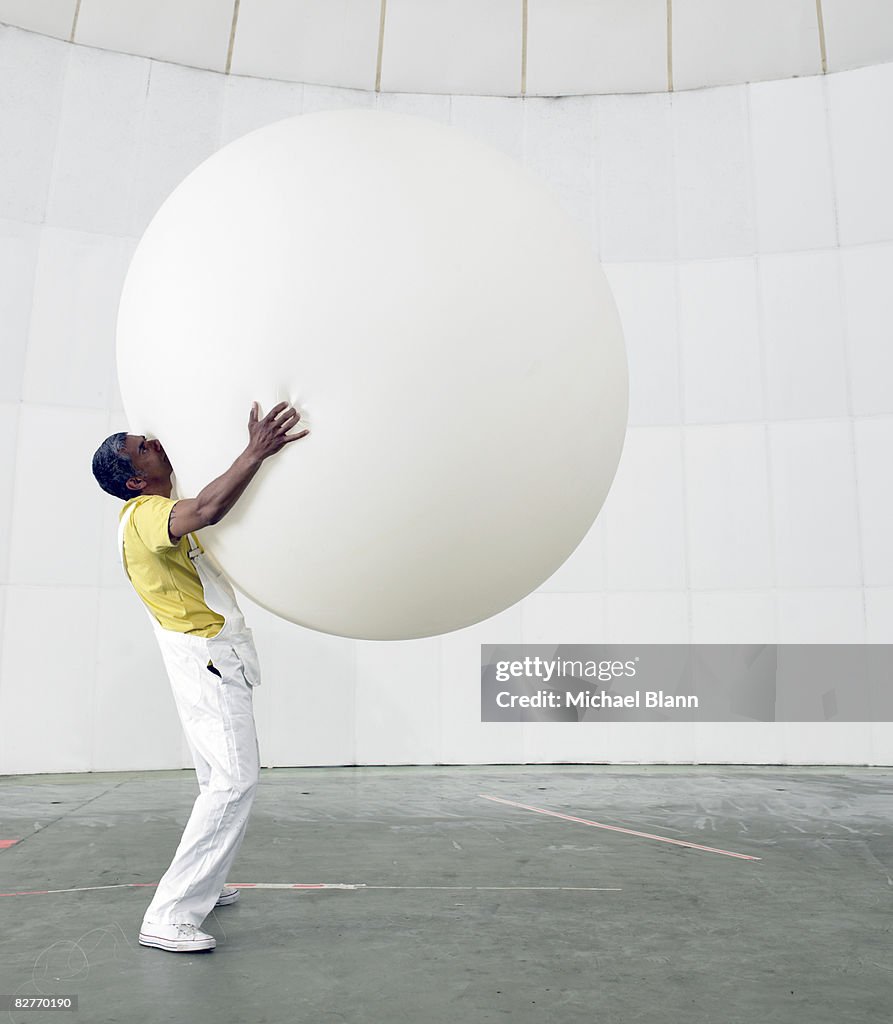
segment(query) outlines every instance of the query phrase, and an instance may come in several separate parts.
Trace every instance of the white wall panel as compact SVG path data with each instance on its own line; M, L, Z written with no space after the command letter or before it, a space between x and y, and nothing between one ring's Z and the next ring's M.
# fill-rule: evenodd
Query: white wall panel
M769 426L770 464L778 585L782 587L860 586L861 576L855 484L855 472L850 425L846 423L808 421L803 423L773 424Z
M829 105L832 152L835 180L840 244L845 246L878 241L889 241L893 236L893 190L889 187L893 174L893 134L888 130L893 117L893 63L872 68L828 77L826 84Z
M470 0L456 0L446 5L433 0L388 0L381 71L381 89L393 92L434 92L513 95L521 91L521 20L519 6L512 0L496 0L483 4Z
M689 755L695 746L694 736L698 723L658 722L644 722L638 723L618 722L608 725L607 741L602 752L605 761L612 763L627 764L652 763L656 764L679 763L693 763Z
M33 291L40 237L40 230L37 226L12 220L0 220L0 323L3 364L3 371L0 375L0 401L17 401L21 400L29 329L33 299Z
M893 52L893 9L887 0L822 0L822 10L825 33L828 71L833 72L889 61Z
M690 637L687 598L683 591L652 592L610 593L605 596L606 620L606 642L628 644L688 644Z
M750 87L749 95L754 171L754 190L757 236L761 253L830 247L836 244L836 225L825 90L822 79L815 77L799 80L758 84Z
M79 585L65 588L17 586L7 588L3 644L0 653L0 747L4 773L83 772L92 770L92 745L94 722L93 689L97 651L98 589Z
M524 122L523 106L513 99L502 97L457 96L450 97L451 124L458 129L501 151L519 162L523 160L523 144Z
M700 644L770 644L776 642L776 606L774 593L769 590L756 591L698 591L691 593L692 642Z
M779 590L777 594L778 612L778 643L789 644L861 644L866 642L866 629L862 588L835 588L837 589Z
M677 193L678 254L682 258L725 257L750 254L754 251L755 235L751 181L752 176L746 93L741 87L676 94L672 97L675 155L675 182Z
M418 640L383 644L375 641L356 641L356 762L362 764L430 764L439 762L441 748L440 721L437 711L441 689L440 638L427 638Z
M134 178L150 68L150 61L73 46L69 57L56 154L45 219L53 225L107 234L125 235L128 231ZM102 110L102 118L97 117L97 110Z
M616 727L610 723L588 722L565 722L559 723L536 722L532 723L520 723L515 727L519 729L523 738L522 760L527 763L608 763L612 751L616 746L616 740L612 742L612 732Z
M521 602L521 642L525 644L589 644L605 642L604 596L596 593L533 593Z
M435 0L387 0L380 89L389 92L494 94L511 95L520 93L522 26L520 5L514 0L489 0L485 5L475 0L452 0L448 5Z
M115 377L115 326L118 301L131 254L132 243L125 239L45 227L42 232L34 289L34 299L22 393L27 402L64 406L87 407L105 411L110 401Z
M157 62L152 64L134 186L134 198L130 233L139 238L159 207L178 184L205 159L219 148L224 94L226 78Z
M893 586L893 416L855 421L856 468L858 483L859 507L865 584L869 586Z
M891 325L893 321L893 245L883 244L841 251L846 332L852 392L852 414L861 416L893 412L893 345L891 341Z
M363 109L374 108L376 101L376 93L351 89L336 88L322 85L305 84L303 88L303 114L310 114L327 110L354 109Z
M112 379L110 408L115 417L114 422L114 430L127 429L126 419L123 408L123 401L117 376L117 369L115 368Z
M815 0L748 0L747 4L733 0L672 0L674 86L681 89L792 76L814 75L821 73L821 56Z
M227 78L223 101L221 145L225 145L250 132L269 124L302 113L303 86L299 84L258 79L233 75Z
M597 202L593 187L593 178L597 164L596 147L596 104L592 97L569 97L561 100L529 98L523 102L524 122L524 163L529 170L550 185L561 204L590 242L594 253L599 251L597 216Z
M156 0L81 0L75 36L76 42L89 46L135 54L216 71L225 70L233 17L233 4L232 0Z
M22 406L19 419L10 543L9 583L39 585L47 594L53 586L66 588L97 586L99 581L100 521L96 513L101 493L90 470L93 452L106 435L107 414L103 411L29 404Z
M0 23L21 28L66 40L70 38L77 0L0 0Z
M868 723L870 758L869 763L873 765L880 765L887 766L893 764L893 723L884 722Z
M376 96L376 109L422 118L448 125L450 121L450 111L451 97L438 95L387 94L379 92Z
M611 590L678 590L685 586L682 452L681 439L673 428L630 428L616 478L603 510L606 533L606 584Z
M785 722L780 724L783 730L783 748L784 764L870 764L872 748L872 727L870 723L848 722Z
M667 14L665 0L626 0L619 4L609 0L530 0L528 10L527 94L540 94L658 92L667 89ZM515 11L520 13L520 5L515 3Z
M847 370L844 343L838 253L832 252L798 253L761 257L758 263L761 306L761 321L766 363L767 413L771 420L846 416L848 411Z
M326 0L325 4L310 0L241 0L231 68L233 73L319 84L327 84L372 90L375 86L381 5L379 0Z
M673 129L670 97L666 95L600 97L596 103L598 150L597 177L599 192L599 216L602 259L606 261L625 261L672 260L676 254L676 221L673 152Z
M29 33L0 26L0 153L2 160L0 179L0 218L36 223L43 222L53 165L67 63L70 47L65 43Z
M684 418L687 423L711 423L761 419L763 415L762 366L757 299L757 277L753 260L683 263L679 268L679 327L682 364Z
M776 764L785 763L783 744L784 740L783 723L769 722L762 723L746 722L723 723L720 729L713 723L693 723L694 742L692 759L694 763L711 764ZM735 852L747 852L743 848Z
M0 406L0 473L5 485L0 491L0 582L5 583L8 579L11 538L11 524L13 505L19 412L21 407L16 403L1 401Z
M689 428L685 432L685 458L689 583L692 588L723 590L765 588L773 585L772 538L770 522L766 433L762 423Z

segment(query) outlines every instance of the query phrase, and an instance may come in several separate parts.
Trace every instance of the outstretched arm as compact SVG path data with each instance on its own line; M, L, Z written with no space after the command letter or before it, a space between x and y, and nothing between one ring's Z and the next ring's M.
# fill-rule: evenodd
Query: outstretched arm
M287 444L308 435L309 430L305 429L293 436L287 436L287 432L300 420L300 414L285 402L278 403L261 421L257 415L257 402L252 404L248 425L250 442L227 471L203 488L196 498L178 500L172 509L169 520L169 532L172 539L176 540L188 533L219 522L233 506L245 490L265 459L280 450Z

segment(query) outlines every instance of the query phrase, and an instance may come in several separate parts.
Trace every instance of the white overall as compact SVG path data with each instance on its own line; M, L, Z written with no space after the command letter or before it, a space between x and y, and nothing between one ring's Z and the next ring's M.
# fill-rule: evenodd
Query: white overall
M158 884L155 895L144 916L144 924L190 923L199 927L215 903L244 836L259 777L259 751L253 712L253 687L260 684L260 670L251 630L247 627L229 581L200 550L193 534L189 534L189 557L201 580L206 604L226 620L218 635L210 638L164 629L144 604L155 631L179 715L194 762L200 790L174 858ZM119 525L118 546L125 575L124 530L135 505L129 508ZM219 675L210 670L207 662L212 661Z

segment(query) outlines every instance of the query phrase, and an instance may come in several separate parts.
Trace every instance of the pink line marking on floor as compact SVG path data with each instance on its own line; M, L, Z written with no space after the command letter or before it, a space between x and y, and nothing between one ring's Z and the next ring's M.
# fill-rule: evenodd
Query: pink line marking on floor
M237 888L288 889L351 889L366 888L365 884L361 883L234 883L226 883Z
M697 844L601 823L517 802L494 796L483 794L477 794L482 798L520 808L578 823L635 836L659 841L690 848L724 855L740 859L758 861L762 858Z
M0 849L8 848L18 843L19 839L10 839L6 840L0 840Z

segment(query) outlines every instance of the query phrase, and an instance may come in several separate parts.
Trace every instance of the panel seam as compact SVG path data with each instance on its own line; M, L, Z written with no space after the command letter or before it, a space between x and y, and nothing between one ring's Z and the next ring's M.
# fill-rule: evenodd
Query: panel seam
M76 34L82 0L76 0L69 42L74 42Z
M828 69L827 64L827 59L826 44L822 4L822 0L816 0L816 10L819 38L822 74L827 74Z
M381 90L381 81L383 57L383 48L385 28L386 12L386 0L381 0L379 32L376 65L376 73L374 91L379 94Z
M234 0L233 14L225 67L225 74L231 74L231 69L238 21L240 9L240 0Z
M521 66L521 84L520 93L522 97L526 96L527 80L527 56L528 34L528 0L522 0L522 13Z

